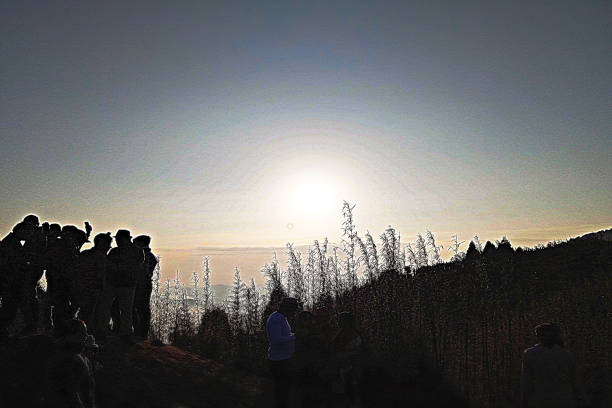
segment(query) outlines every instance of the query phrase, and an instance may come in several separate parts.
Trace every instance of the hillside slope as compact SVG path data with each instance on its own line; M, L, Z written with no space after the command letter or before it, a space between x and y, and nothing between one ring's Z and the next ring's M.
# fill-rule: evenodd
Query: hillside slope
M270 380L202 358L173 346L153 346L148 340L129 347L117 340L106 345L97 356L104 367L96 371L96 398L99 408L112 407L159 408L257 407L270 405L271 385ZM43 335L14 339L11 343L0 345L0 380L0 406L38 407L42 405L45 364L54 351L53 339Z
M266 396L270 394L271 384L269 380L195 355L173 346L156 347L147 341L128 348L119 342L108 344L100 354L100 360L104 362L104 368L97 373L98 403L100 407L122 406L132 407L255 407L268 405Z

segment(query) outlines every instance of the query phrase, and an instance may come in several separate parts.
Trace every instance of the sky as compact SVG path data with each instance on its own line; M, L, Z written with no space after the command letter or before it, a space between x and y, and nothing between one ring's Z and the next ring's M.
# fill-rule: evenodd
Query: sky
M315 239L340 242L342 200L354 203L357 232L378 235L391 224L409 241L429 228L444 244L454 233L467 240L477 233L482 241L507 235L513 244L531 246L612 226L612 5L609 1L419 2L360 2L104 1L1 1L0 16L0 195L0 233L4 234L26 214L35 213L45 220L79 224L88 219L97 233L127 227L135 234L151 234L153 250L162 255L163 272L190 274L204 255L212 255L216 283L230 283L234 265L260 281L260 263L289 242L306 246Z

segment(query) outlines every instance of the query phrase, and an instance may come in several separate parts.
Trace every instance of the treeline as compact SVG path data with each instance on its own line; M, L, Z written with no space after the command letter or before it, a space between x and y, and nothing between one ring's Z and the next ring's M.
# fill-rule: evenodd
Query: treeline
M316 240L304 255L287 244L287 264L283 268L275 258L261 269L267 280L265 291L243 282L239 270L235 269L234 284L227 300L213 300L210 288L210 267L206 258L201 276L195 273L191 290L177 280L156 283L153 298L153 334L159 340L172 342L211 357L224 359L257 371L265 369L266 339L262 324L279 299L287 295L296 297L308 311L329 315L332 328L337 314L343 311L352 311L368 344L368 369L399 383L415 383L426 373L437 369L473 406L492 407L518 406L521 351L535 343L533 326L545 321L558 322L562 328L567 347L574 353L582 369L586 394L593 406L604 406L610 395L612 361L610 347L612 242L594 239L576 239L531 249L513 248L507 239L482 246L476 236L465 253L459 250L463 242L453 237L451 262L442 262L441 249L430 231L402 249L399 233L389 226L376 241L367 231L362 237L357 234L350 205L345 202L342 242L338 247Z

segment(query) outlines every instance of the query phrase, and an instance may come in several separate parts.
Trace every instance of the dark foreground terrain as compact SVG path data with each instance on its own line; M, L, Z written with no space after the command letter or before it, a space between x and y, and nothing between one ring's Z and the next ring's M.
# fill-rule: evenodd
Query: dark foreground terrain
M269 378L198 356L174 346L156 346L147 340L130 347L118 341L112 341L103 347L98 356L103 367L96 372L96 398L98 407L155 407L190 408L201 407L272 407L272 383ZM43 334L11 340L0 346L0 376L2 383L0 390L0 407L43 407L43 392L45 381L45 365L55 348L53 339ZM366 374L363 391L363 406L376 407L410 406L415 407L458 407L467 406L445 387L436 375L422 371L419 375L401 384L374 372ZM342 395L312 390L328 401L328 407L345 406Z
M103 367L96 372L96 399L99 407L250 407L265 406L270 393L271 381L194 355L172 346L157 347L146 341L130 347L116 340L103 347L98 356ZM53 339L40 335L13 341L3 346L0 352L2 387L0 398L0 407L24 406L41 407L43 398L45 364L54 349Z

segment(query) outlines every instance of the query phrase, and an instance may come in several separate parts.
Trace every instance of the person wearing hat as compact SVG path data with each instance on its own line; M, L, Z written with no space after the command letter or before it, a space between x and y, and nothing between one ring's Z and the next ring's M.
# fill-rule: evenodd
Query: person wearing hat
M120 312L119 321L112 324L119 323L119 334L122 340L130 344L133 342L132 335L134 297L137 279L144 265L144 251L133 244L130 230L120 229L114 237L117 244L108 254L107 259L106 284L101 298L100 311L100 318L97 329L98 337L103 338L108 335L108 326L111 315L111 309L114 301L117 300Z
M136 337L143 340L147 338L150 327L151 312L150 305L150 301L152 290L152 277L158 262L157 258L151 251L150 247L151 237L146 235L141 235L136 237L133 241L135 245L144 251L145 259L144 265L138 277L135 293L134 308L134 332Z
M298 301L294 298L286 297L281 300L278 310L272 313L267 320L266 325L266 330L269 343L268 354L268 359L270 363L270 368L275 384L275 391L276 407L288 407L292 384L292 360L295 350L295 334L291 332L291 328L287 319L292 318L298 309Z
M333 367L332 387L335 392L345 394L350 406L361 406L359 387L362 372L361 367L361 363L363 350L363 338L357 328L353 314L345 311L338 314L338 323L339 329L332 339L331 344L332 357L328 369Z
M576 373L576 363L573 354L564 348L559 326L552 323L543 323L535 327L535 334L539 343L523 352L521 378L521 408L575 408L580 406L580 395Z
M84 321L90 334L95 330L95 312L101 296L103 289L105 278L107 262L107 254L111 247L112 239L110 232L97 234L94 239L94 246L80 253L76 266L76 286L75 296L78 307L79 307L78 318Z

